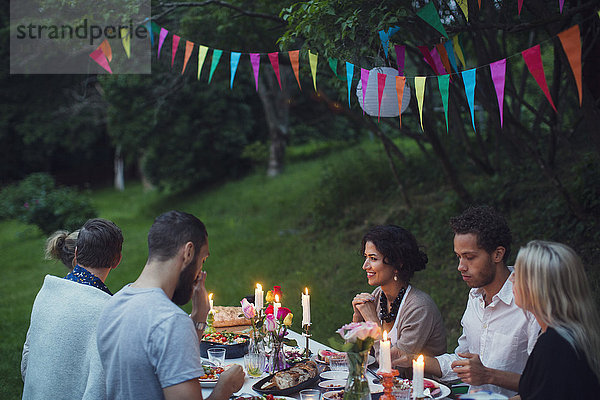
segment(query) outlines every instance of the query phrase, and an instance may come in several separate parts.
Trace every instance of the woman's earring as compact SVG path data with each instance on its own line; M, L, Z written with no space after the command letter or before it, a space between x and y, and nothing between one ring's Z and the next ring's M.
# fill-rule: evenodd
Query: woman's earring
M394 279L393 277L394 281L398 281L398 279L397 275L394 275Z

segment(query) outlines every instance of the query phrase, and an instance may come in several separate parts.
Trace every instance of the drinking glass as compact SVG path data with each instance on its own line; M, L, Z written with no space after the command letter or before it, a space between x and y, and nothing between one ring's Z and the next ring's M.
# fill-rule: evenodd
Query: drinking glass
M330 370L335 371L348 371L347 359L345 353L341 353L339 354L331 355L330 358L329 362Z
M265 367L266 361L266 357L264 353L249 353L244 356L244 362L246 370L249 376L254 377L260 377L262 374Z
M208 359L217 366L221 366L223 365L225 361L225 357L226 349L221 347L215 347L207 349Z
M319 390L315 389L306 389L301 391L300 392L300 400L320 400L321 394Z

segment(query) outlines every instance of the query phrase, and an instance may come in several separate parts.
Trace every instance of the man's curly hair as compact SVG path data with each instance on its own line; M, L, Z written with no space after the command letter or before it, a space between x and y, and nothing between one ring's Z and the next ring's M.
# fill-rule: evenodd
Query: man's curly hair
M455 234L467 234L471 233L477 235L477 245L491 254L497 247L502 246L506 250L502 261L506 264L511 250L512 235L505 218L489 206L477 206L475 207L470 207L459 216L450 219L450 225Z

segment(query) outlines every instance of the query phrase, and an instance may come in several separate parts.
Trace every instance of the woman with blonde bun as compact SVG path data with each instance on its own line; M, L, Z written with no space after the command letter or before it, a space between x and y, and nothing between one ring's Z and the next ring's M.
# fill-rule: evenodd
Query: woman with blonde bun
M600 319L581 260L571 248L560 243L541 241L532 241L519 251L515 265L515 272L510 279L514 279L513 291L516 304L534 315L542 331L528 360L519 383L519 398L524 400L541 399L598 398L600 391Z
M60 230L53 233L46 241L45 256L45 260L60 260L69 270L73 270L75 265L74 261L76 244L79 233L79 229L70 233L64 230Z

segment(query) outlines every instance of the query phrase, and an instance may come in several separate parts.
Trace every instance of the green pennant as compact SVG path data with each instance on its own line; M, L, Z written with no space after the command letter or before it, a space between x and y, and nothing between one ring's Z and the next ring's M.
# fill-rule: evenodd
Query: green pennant
M417 11L417 16L419 17L429 24L447 38L449 38L442 24L437 10L432 2L430 2L423 7Z
M346 78L339 75L337 71L338 61L338 59L330 58L328 58L328 62L330 67L334 73L336 77L342 81L346 81Z
M449 75L438 75L438 83L444 109L446 121L446 127L448 133L448 103L449 81Z
M223 52L223 50L214 49L213 52L211 66L208 83L210 83L214 72L218 64L220 59Z

